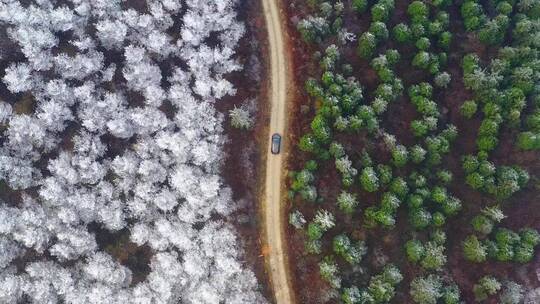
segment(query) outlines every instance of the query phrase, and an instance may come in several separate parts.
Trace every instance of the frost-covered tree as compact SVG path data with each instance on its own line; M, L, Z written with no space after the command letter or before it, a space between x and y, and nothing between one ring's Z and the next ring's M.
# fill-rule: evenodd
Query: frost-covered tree
M229 116L231 125L236 128L243 129L250 129L253 125L254 122L249 111L245 106L243 107L236 107L236 106L231 110L229 112Z
M264 303L254 275L244 264L234 229L217 218L226 218L238 207L232 198L232 190L222 183L221 172L224 116L213 107L224 95L234 95L237 91L227 77L229 73L243 69L234 51L245 32L244 25L237 20L238 0L210 1L149 0L140 2L144 12L126 7L123 1L79 0L68 5L46 0L24 1L0 1L0 24L23 56L15 62L0 60L5 69L1 80L7 89L21 100L0 100L0 124L3 131L0 143L0 181L21 195L20 202L0 202L0 302L63 303ZM97 245L102 229L122 235L130 248L144 246L151 249L148 277L134 285L131 271ZM11 264L27 252L37 259L17 268ZM209 36L217 40L215 46L207 43Z

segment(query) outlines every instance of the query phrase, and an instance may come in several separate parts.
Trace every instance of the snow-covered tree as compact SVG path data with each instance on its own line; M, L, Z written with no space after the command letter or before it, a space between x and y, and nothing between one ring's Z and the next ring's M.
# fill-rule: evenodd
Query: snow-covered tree
M225 117L213 107L221 97L237 93L226 74L243 69L234 52L245 31L243 24L236 19L237 0L209 1L148 0L141 3L145 12L126 7L123 0L78 0L66 5L47 0L23 1L0 1L0 23L26 59L3 63L5 70L1 81L11 93L24 95L24 99L0 101L0 125L4 131L0 143L0 181L21 193L22 202L0 202L0 303L16 303L22 299L31 303L194 303L266 303L259 292L254 274L242 263L242 251L233 228L217 218L225 218L237 208L231 189L224 185L220 173ZM129 248L140 246L151 249L150 272L144 281L133 285L133 272L97 244L102 229L128 236ZM42 255L19 270L10 264L31 250ZM209 37L217 37L217 44L210 46L206 42ZM173 107L161 107L165 102Z

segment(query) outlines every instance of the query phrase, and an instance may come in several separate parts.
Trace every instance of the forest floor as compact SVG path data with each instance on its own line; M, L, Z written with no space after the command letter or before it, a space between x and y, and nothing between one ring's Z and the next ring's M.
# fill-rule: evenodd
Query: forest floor
M454 173L454 179L448 190L462 200L464 208L459 217L449 219L447 233L448 240L446 253L448 257L447 270L444 274L452 277L461 289L465 303L473 303L472 285L483 275L492 274L500 278L512 279L528 288L540 287L540 277L535 270L540 269L540 255L536 254L532 262L523 265L510 263L492 262L473 264L463 258L461 242L473 232L470 222L472 217L493 200L464 184L465 177L460 160L461 156L472 153L476 149L475 140L481 118L466 120L459 113L459 106L473 95L462 84L463 75L460 64L463 55L470 52L479 52L484 60L495 54L494 50L481 47L474 36L465 32L457 6L450 8L450 28L454 35L449 58L449 72L453 78L449 88L435 97L442 110L442 123L453 123L460 131L460 135L444 160L449 170ZM408 262L403 252L404 243L415 233L407 224L407 211L401 209L397 215L397 224L394 230L367 229L362 226L362 214L355 214L351 217L336 216L336 231L348 231L356 238L365 240L369 250L363 271L340 265L351 278L367 282L371 275L379 272L384 262L392 262L400 268L405 278L397 288L397 294L391 303L413 303L408 294L411 280L418 275L418 267ZM540 229L540 213L536 212L540 195L540 165L538 152L520 151L515 147L516 130L502 129L499 146L492 155L492 161L498 165L515 164L524 168L531 174L531 181L527 187L516 194L505 203L503 210L507 217L499 226L514 229L525 227ZM306 254L304 250L305 235L288 224L287 233L292 279L298 301L302 303L335 303L329 285L320 278L318 263L321 257ZM299 88L310 77L318 77L321 68L311 54L320 49L303 42L296 29L296 23L308 13L306 0L291 0L285 9L287 13L287 24L293 51L294 76ZM392 105L382 119L381 125L406 145L412 145L415 140L409 130L409 123L418 115L406 97L402 97ZM299 138L308 131L316 110L306 92L299 91L291 102L295 119L291 121L289 128L292 143L297 143ZM316 187L325 199L324 208L336 214L335 199L340 191L340 178L331 163L325 163L320 166ZM355 76L368 93L378 85L377 75L366 60L359 59L356 53L356 43L351 43L343 54L344 60L353 66ZM369 27L370 19L369 12L360 16L348 11L344 20L344 26L355 33L361 33ZM427 79L428 75L408 64L397 66L397 73L406 86ZM339 138L341 142L359 152L352 156L353 163L358 163L361 153L368 143L360 135L353 138ZM287 165L292 170L300 170L309 156L297 150L292 150ZM397 0L395 13L390 21L390 28L406 19L406 8L410 1ZM311 218L320 206L294 200L288 207L300 210L306 218ZM414 49L408 46L386 45L398 49L408 63L414 55ZM361 197L360 209L364 211L377 197ZM386 162L388 154L374 154L377 162ZM331 244L323 243L323 252L331 252ZM497 300L493 298L483 303L497 304Z
M246 267L254 271L262 293L266 299L272 299L272 292L265 266L263 245L260 236L263 226L262 217L259 213L259 198L264 182L263 168L266 158L264 153L268 144L266 140L267 124L269 113L269 103L266 98L268 88L266 83L268 66L263 57L268 53L267 36L264 17L261 13L263 9L261 1L242 0L239 9L239 20L243 21L246 27L246 32L237 49L237 58L244 67L241 71L235 72L227 78L237 87L237 95L226 97L216 104L219 111L226 117L224 127L228 140L224 147L227 156L222 168L224 183L233 190L233 200L240 203L239 210L234 214L232 222L238 232L238 241L243 249ZM256 124L251 130L241 130L231 127L228 118L228 111L245 103L253 113Z

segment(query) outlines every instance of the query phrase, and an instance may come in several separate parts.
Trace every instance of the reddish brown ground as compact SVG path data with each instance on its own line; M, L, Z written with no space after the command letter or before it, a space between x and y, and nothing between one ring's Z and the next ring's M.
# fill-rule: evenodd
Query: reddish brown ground
M459 108L463 101L472 97L471 93L463 87L460 63L463 55L473 51L479 53L484 61L495 55L495 50L483 48L472 36L465 33L457 6L453 6L449 11L451 23L450 27L454 37L449 54L449 72L452 76L452 81L448 89L442 92L436 89L434 99L440 104L442 116L440 124L453 123L460 131L460 136L454 143L450 154L444 158L444 165L454 173L454 181L449 187L449 191L463 201L464 209L458 216L449 220L445 228L448 238L446 245L448 260L446 273L452 276L462 291L463 299L468 303L473 303L472 286L482 275L492 274L499 278L510 278L529 287L540 287L535 269L540 267L540 254L536 255L534 261L526 265L491 262L479 265L466 262L462 256L461 241L472 232L470 220L483 206L494 201L465 185L460 162L461 155L474 153L476 134L481 118L467 120L460 116ZM410 281L421 272L418 267L407 262L402 248L405 241L411 238L414 232L408 227L406 209L401 207L397 217L397 227L390 231L379 229L367 230L363 228L361 211L350 217L343 216L341 212L335 212L337 226L324 237L323 252L331 252L329 241L337 233L332 231L346 231L361 239L365 239L369 248L364 264L367 271L362 274L343 264L339 264L346 281L366 282L371 274L380 272L381 256L398 266L406 278L397 289L397 295L392 303L412 303L408 294ZM518 151L512 144L517 132L503 128L498 149L493 153L492 160L497 164L517 164L527 169L532 177L528 187L513 196L503 208L508 217L502 222L502 226L517 229L526 226L540 229L540 213L536 212L538 199L540 195L538 177L540 173L539 153ZM291 270L299 303L326 303L329 287L320 278L317 265L321 257L304 254L304 235L290 226L287 230ZM301 89L307 77L320 75L318 63L311 59L311 54L317 50L314 45L306 45L299 36L295 24L307 11L306 0L292 0L285 9L288 16L288 28L292 43L296 80ZM334 212L336 195L340 192L340 177L330 161L320 165L316 186L326 202L318 206L295 199L290 208L299 209L309 220L320 206ZM391 104L382 119L382 127L396 135L400 142L410 145L417 141L409 130L409 123L418 115L405 96ZM295 93L294 114L295 119L290 122L290 142L297 143L300 136L309 130L309 125L314 114L314 105L302 89ZM397 67L396 72L403 81L406 89L410 84L430 80L429 75L409 65L416 50L411 46L404 46L389 42L383 47L399 49L403 61ZM371 92L378 84L378 79L368 62L359 58L355 53L355 45L351 43L344 53L344 59L354 67L354 75L365 88L364 92ZM345 144L346 150L360 152L367 148L377 162L386 162L388 154L379 143L368 143L364 133L354 137L339 135L338 140ZM348 11L344 20L345 27L356 33L365 31L369 25L369 13L358 16ZM406 8L410 1L397 0L395 13L388 25L389 29L406 18ZM299 170L310 156L293 149L288 165L290 170ZM378 196L361 192L360 211L378 200ZM359 153L350 155L354 163L359 161ZM497 299L493 298L485 303L496 303ZM412 168L404 168L403 172L408 172Z
M260 290L267 299L272 298L269 281L265 271L263 250L260 239L260 231L262 224L259 212L259 197L264 180L263 159L267 144L266 139L268 115L268 102L266 98L266 80L267 61L265 57L267 53L267 39L264 18L262 14L262 7L259 1L242 0L239 9L239 19L246 24L246 33L237 50L237 57L244 67L242 71L236 72L228 77L238 91L234 97L227 97L216 104L218 111L225 115L224 129L228 140L224 148L227 156L222 167L222 174L225 184L233 190L233 199L241 204L240 208L231 218L235 227L239 233L238 238L239 245L243 248L246 267L254 271L260 286ZM256 125L252 130L238 130L230 126L227 113L235 106L240 106L245 101L254 99L257 111L255 117Z

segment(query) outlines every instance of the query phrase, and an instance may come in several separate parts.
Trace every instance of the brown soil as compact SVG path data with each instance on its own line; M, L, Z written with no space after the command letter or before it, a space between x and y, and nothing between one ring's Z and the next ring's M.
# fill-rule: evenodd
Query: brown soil
M465 119L459 114L459 106L473 95L463 87L460 62L464 54L471 52L479 52L483 61L493 56L494 51L482 47L472 35L465 33L458 8L455 4L449 9L450 19L450 29L454 36L449 54L449 64L447 71L452 75L452 82L445 91L435 89L434 100L438 102L442 114L440 126L451 123L457 126L460 131L459 137L452 145L451 151L443 160L444 166L454 174L454 180L448 188L449 192L462 200L464 208L458 216L449 220L445 227L448 239L446 246L448 259L445 275L451 276L459 286L466 303L473 303L472 285L483 275L492 274L501 279L512 279L530 288L540 286L535 269L540 268L540 254L536 255L534 261L526 265L493 262L473 264L463 260L461 241L472 232L470 220L482 208L494 200L465 185L460 159L462 155L474 153L476 148L475 141L481 118ZM324 197L324 203L316 205L296 199L291 204L291 209L298 209L310 220L319 207L334 212L337 226L326 234L323 241L323 252L330 252L330 241L336 233L345 231L357 238L366 240L369 250L363 263L365 273L344 264L339 264L345 282L354 281L364 286L371 275L380 271L381 259L394 263L400 268L405 278L397 288L397 294L392 303L412 303L408 293L411 280L422 272L418 266L408 263L403 251L403 244L416 234L408 225L406 208L399 208L395 230L374 229L368 230L362 227L362 211L368 206L378 201L378 196L361 192L360 210L351 217L346 217L340 212L335 212L335 199L340 191L340 176L336 172L333 162L320 163L316 185L320 196ZM515 194L504 206L504 213L508 216L500 226L518 229L526 226L540 229L540 213L535 212L540 193L540 184L538 178L540 171L539 153L518 151L514 146L515 130L503 129L498 149L490 157L497 164L517 164L527 169L531 176L531 181L527 188ZM301 89L296 92L292 119L289 129L289 140L294 143L309 130L309 125L315 113L312 102L301 86L309 76L316 77L320 74L320 68L311 55L318 50L324 50L325 46L306 45L299 36L295 23L308 13L306 0L292 0L286 9L294 57L295 77ZM299 303L326 303L330 287L320 279L318 268L320 256L306 255L304 251L304 233L289 226L287 231L291 269L294 285ZM409 123L418 115L408 100L406 95L390 105L381 122L382 127L397 137L400 142L410 146L418 141L409 130ZM414 83L431 80L428 74L412 67L410 63L415 53L414 47L388 42L382 48L397 48L403 57L395 72L403 81L405 88ZM378 84L378 78L367 61L357 57L354 42L343 51L344 61L353 65L354 75L365 88L364 92L371 92ZM359 162L359 153L364 149L368 149L376 162L386 162L389 154L376 143L368 143L364 134L354 136L337 135L337 139L344 144L347 151L358 152L349 155L354 164ZM344 26L355 33L361 33L368 28L370 20L369 12L358 16L351 12L345 12ZM395 14L388 25L389 29L406 19L406 9L409 1L397 0ZM299 170L310 156L293 149L288 164L289 170ZM495 297L485 303L496 303ZM410 172L410 168L404 168L403 172ZM425 238L425 232L417 236Z
M243 250L246 267L254 271L260 286L260 290L267 300L272 298L270 286L265 270L263 251L259 233L263 227L259 212L259 199L261 188L264 184L264 158L267 143L265 137L268 118L268 103L265 82L267 63L263 56L267 52L265 24L260 1L242 0L239 9L239 19L246 24L246 33L240 42L237 57L244 69L227 77L237 89L237 95L226 97L216 104L217 109L225 116L224 130L228 140L224 147L224 151L227 156L221 169L225 184L232 189L234 201L240 203L240 207L231 218L235 227L239 234L238 239ZM253 100L256 107L255 119L256 124L252 130L241 130L231 127L228 118L228 111L248 100Z

